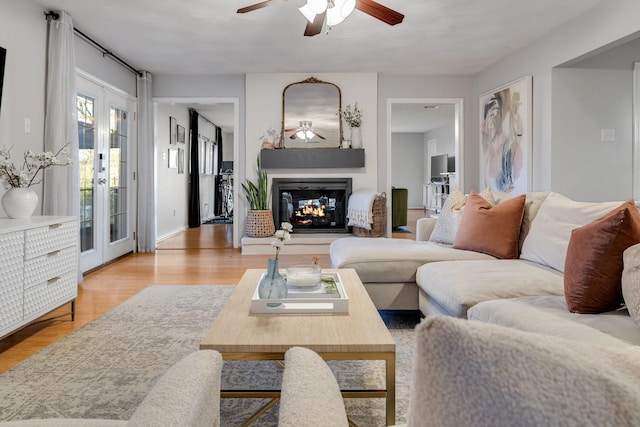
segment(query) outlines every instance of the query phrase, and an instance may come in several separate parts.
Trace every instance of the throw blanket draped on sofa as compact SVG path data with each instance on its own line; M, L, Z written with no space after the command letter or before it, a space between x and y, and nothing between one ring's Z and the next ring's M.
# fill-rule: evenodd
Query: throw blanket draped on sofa
M373 222L373 204L376 198L379 194L372 190L361 189L353 192L349 198L348 207L348 226L354 226L366 229L371 231L371 225Z

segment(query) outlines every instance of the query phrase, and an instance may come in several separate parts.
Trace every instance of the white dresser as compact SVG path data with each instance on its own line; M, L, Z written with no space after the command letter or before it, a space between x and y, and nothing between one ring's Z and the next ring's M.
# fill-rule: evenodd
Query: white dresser
M77 295L79 227L76 217L43 216L24 219L14 219L0 218L0 339L25 325L67 303L71 302L71 315L73 320Z

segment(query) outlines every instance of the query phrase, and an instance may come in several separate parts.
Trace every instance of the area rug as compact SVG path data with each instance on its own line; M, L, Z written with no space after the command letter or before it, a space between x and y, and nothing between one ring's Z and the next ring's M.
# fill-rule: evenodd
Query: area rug
M11 420L46 417L128 419L163 372L187 354L197 350L200 342L232 291L234 286L150 286L122 304L46 348L0 376L0 420ZM417 313L381 312L397 344L396 374L397 378L397 423L404 422L407 411L414 337L413 328L419 320ZM226 361L222 375L223 388L280 388L281 368L274 362ZM343 388L380 387L384 386L384 364L376 361L331 361L331 367ZM360 426L384 426L384 399L346 399L346 406L350 418ZM267 400L253 399L221 399L221 426L238 426ZM253 425L258 426L277 426L277 404Z

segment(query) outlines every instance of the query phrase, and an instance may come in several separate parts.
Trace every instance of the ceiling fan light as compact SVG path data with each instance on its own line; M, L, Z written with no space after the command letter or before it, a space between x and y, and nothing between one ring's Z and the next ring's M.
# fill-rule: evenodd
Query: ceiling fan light
M307 0L307 5L312 12L316 14L320 14L325 12L327 8L328 4L328 0Z
M345 17L341 15L340 11L340 7L335 6L334 7L327 9L326 16L326 22L329 27L331 27L339 24L344 21Z
M343 4L340 7L340 11L341 15L345 18L349 16L353 11L355 8L356 0L345 0L339 2ZM338 2L336 2L336 7L338 4Z
M316 14L310 9L308 4L305 4L305 5L299 8L298 9L303 16L311 23L313 23L315 18Z

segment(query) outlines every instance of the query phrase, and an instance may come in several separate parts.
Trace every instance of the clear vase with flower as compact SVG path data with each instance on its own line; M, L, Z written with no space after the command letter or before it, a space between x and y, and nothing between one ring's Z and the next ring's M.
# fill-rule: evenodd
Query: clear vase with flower
M293 228L291 224L287 222L283 222L280 229L275 234L276 240L272 241L272 245L276 251L275 258L269 258L267 273L262 277L258 286L258 294L261 299L283 299L287 297L288 290L286 280L279 272L279 254L286 241L290 240L290 234ZM282 303L267 303L267 307L278 307Z

